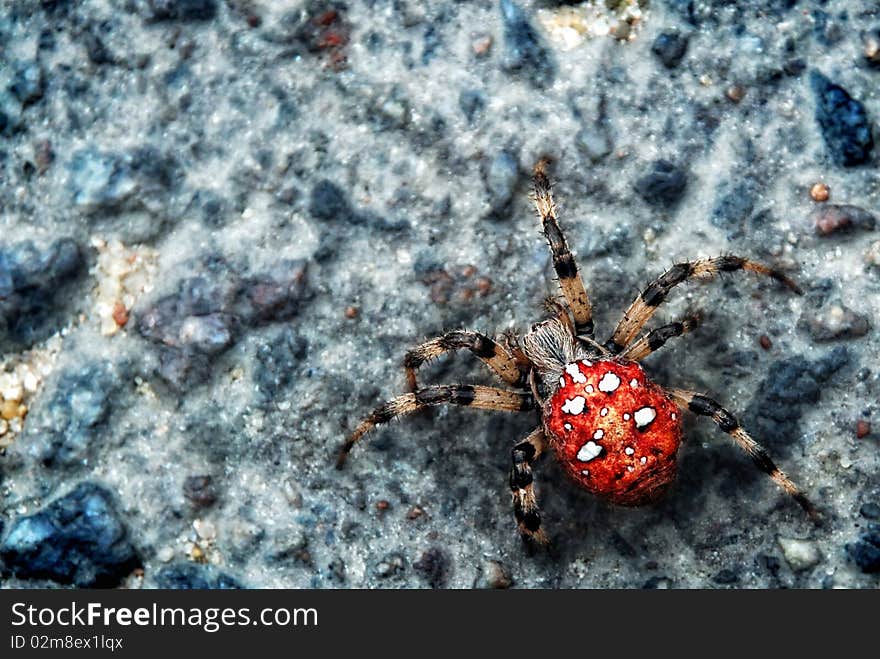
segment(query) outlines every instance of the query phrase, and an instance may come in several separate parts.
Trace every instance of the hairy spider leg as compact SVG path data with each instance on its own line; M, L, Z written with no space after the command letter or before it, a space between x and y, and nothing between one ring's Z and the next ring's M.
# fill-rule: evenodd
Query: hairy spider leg
M535 167L533 181L534 190L533 199L538 214L541 220L543 231L551 250L553 266L558 278L559 284L573 315L577 335L583 334L589 337L593 336L594 328L591 303L588 297L577 265L558 222L556 205L552 195L550 182L546 174L546 169L549 162L543 158Z
M519 530L524 540L533 540L540 544L546 544L548 540L541 526L541 517L537 502L534 488L532 464L542 453L548 441L542 428L537 428L528 435L525 439L514 446L511 453L512 463L509 480L513 500L514 514L518 524Z
M703 395L690 391L678 389L666 389L666 394L683 410L688 410L697 415L710 417L720 429L730 435L738 446L747 453L757 467L764 472L797 502L810 516L815 521L819 520L818 512L805 495L772 460L766 450L745 431L734 416L717 402Z
M625 349L619 357L632 361L639 361L663 347L670 339L681 336L692 331L699 326L699 316L694 316L662 326L651 331Z
M509 391L480 385L437 385L423 388L417 391L399 396L377 407L355 430L346 440L341 449L337 461L337 468L342 468L346 459L354 444L369 431L381 424L385 424L396 418L416 412L428 406L447 404L473 407L479 409L514 412L535 410L535 403L531 393Z
M794 281L779 271L759 263L735 255L728 255L675 264L661 276L649 284L628 308L619 322L612 336L605 344L609 351L616 354L628 346L635 336L662 303L672 288L690 279L711 279L722 273L743 270L768 276L780 282L797 294L803 293Z

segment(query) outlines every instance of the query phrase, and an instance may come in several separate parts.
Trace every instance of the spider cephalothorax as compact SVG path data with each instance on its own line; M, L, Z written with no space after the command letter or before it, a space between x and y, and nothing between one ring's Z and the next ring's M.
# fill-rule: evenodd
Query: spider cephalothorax
M462 330L452 331L410 350L403 361L411 391L378 407L347 437L336 466L341 467L355 442L375 426L431 405L452 404L492 410L538 412L541 424L513 448L510 481L516 519L523 537L545 542L533 486L532 465L541 453L550 448L575 483L615 504L635 506L650 503L663 494L675 477L677 451L681 440L681 409L709 417L751 457L754 462L815 518L815 510L794 483L774 464L765 450L742 429L735 417L713 400L695 392L664 388L652 382L638 362L672 339L696 328L696 317L664 325L635 340L636 336L674 287L692 278L710 279L723 272L749 271L771 277L797 293L801 291L787 276L767 266L733 255L678 263L646 287L626 311L611 337L602 345L593 339L592 309L578 269L559 226L546 170L547 161L540 161L534 172L534 199L565 301L548 303L552 316L536 325L520 339L509 332L500 343L483 334ZM515 390L473 385L441 385L417 387L416 370L429 360L459 348L467 348Z

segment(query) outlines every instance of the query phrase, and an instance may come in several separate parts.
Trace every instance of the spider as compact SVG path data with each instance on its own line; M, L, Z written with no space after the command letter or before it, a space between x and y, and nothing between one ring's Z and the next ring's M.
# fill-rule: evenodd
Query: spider
M798 487L775 465L765 449L748 434L732 414L711 398L696 392L660 386L649 379L639 362L671 340L692 331L698 324L697 315L665 325L635 338L674 287L691 279L711 279L725 272L746 271L768 276L800 295L801 289L783 273L749 259L728 255L677 263L648 285L627 309L610 338L602 344L594 340L592 309L580 273L559 224L547 172L548 159L541 159L534 169L532 197L552 254L552 262L565 300L548 300L549 316L520 338L507 332L499 342L479 332L454 330L410 350L403 361L410 391L377 407L347 438L338 456L337 467L341 468L354 444L376 426L434 405L451 404L489 410L538 413L540 425L512 448L512 466L509 479L515 518L523 539L547 543L534 490L533 463L541 455L551 448L567 474L580 487L617 505L636 506L652 503L665 493L674 480L681 437L681 410L710 418L816 521L818 513ZM514 390L478 385L441 385L418 387L416 370L428 361L458 349L467 349Z

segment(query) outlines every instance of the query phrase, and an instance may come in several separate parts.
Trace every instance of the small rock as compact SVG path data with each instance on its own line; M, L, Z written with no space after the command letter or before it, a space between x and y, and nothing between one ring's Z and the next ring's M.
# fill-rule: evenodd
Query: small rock
M9 87L10 92L16 97L24 108L40 100L43 96L45 83L42 68L37 60L19 62L13 65L13 77Z
M824 202L828 200L830 196L830 190L828 185L822 182L817 182L810 188L810 195L813 200L817 202Z
M735 583L739 581L739 577L736 571L726 568L721 570L711 578L715 583L727 585Z
M809 308L805 309L798 323L798 327L807 331L813 340L819 342L841 339L850 339L864 336L870 330L870 324L867 316L856 313L837 300L825 304L817 310Z
M880 66L880 31L877 30L865 33L863 36L863 51L868 63L874 66Z
M86 482L32 515L19 518L13 522L8 534L0 547L0 556L3 560L7 571L22 579L46 579L79 587L113 587L140 565L138 553L129 540L127 529L120 519L110 492L95 483Z
M654 41L651 47L652 52L667 68L672 69L679 65L687 50L688 44L688 38L675 31L670 31L659 34Z
M535 87L542 88L551 85L555 76L555 62L523 10L511 0L500 0L500 7L504 30L505 55L503 61L503 68L508 71L523 74Z
M184 590L231 589L239 589L244 588L236 579L210 565L187 563L179 563L162 567L155 575L155 583L158 588Z
M207 508L214 504L218 498L218 491L211 475L195 475L186 477L183 483L183 492L184 496L194 508Z
M20 450L30 453L46 466L70 466L79 464L91 455L98 442L99 432L108 420L113 409L111 402L124 376L119 372L124 368L109 362L82 365L64 372L58 379L50 396L44 395L37 400L27 425Z
M413 564L414 569L418 572L431 588L440 588L444 586L447 580L450 567L450 560L446 554L438 548L431 548L424 552L419 560Z
M506 589L512 586L513 581L509 572L501 562L493 560L490 560L483 563L479 573L474 583L474 588L487 589Z
M865 532L861 534L856 542L845 545L846 553L862 572L869 573L873 573L880 572L880 525L875 524L871 524Z
M254 381L259 394L267 401L273 401L286 390L295 379L298 369L307 353L308 343L297 331L290 327L285 327L268 342L259 346L256 353L256 365L254 373Z
M869 231L875 229L876 219L874 215L868 211L859 207L851 205L825 204L813 210L811 217L817 236L828 236L832 234L845 234L857 231Z
M860 507L860 515L868 519L875 520L880 519L880 505L874 502L867 502Z
M405 559L401 554L394 552L388 554L377 562L372 570L375 576L381 579L388 579L402 574L405 568Z
M30 240L0 247L0 343L8 339L17 344L27 346L45 338L59 327L61 322L57 314L69 301L70 286L76 285L85 273L85 262L80 248L76 242L70 239L60 239L41 251Z
M777 540L783 552L783 556L793 571L802 571L810 568L818 564L821 560L821 556L816 545L812 542L800 539L779 536Z
M151 12L151 18L156 21L175 20L187 21L208 20L215 18L217 11L217 0L149 0L149 5Z
M600 161L612 151L613 146L606 130L600 126L584 126L575 136L575 144L591 161L596 162Z
M684 170L666 160L661 159L653 162L648 173L637 179L634 186L635 190L647 202L652 205L666 207L672 207L683 197L687 182L687 176Z
M859 440L871 434L871 424L867 421L863 420L859 420L856 425L856 436Z
M486 105L486 100L485 96L481 91L473 89L462 90L459 96L459 107L469 123L474 124L476 120L481 116Z
M518 163L514 155L506 151L502 151L494 158L489 166L485 181L490 207L490 216L494 219L504 219L506 215L514 196L520 175Z
M816 101L816 109L815 116L832 160L838 165L853 166L868 162L874 145L870 121L862 103L850 97L847 91L817 71L812 71L810 80Z
M355 218L355 214L344 191L338 185L324 178L314 186L310 197L309 212L315 219L329 221L352 222Z

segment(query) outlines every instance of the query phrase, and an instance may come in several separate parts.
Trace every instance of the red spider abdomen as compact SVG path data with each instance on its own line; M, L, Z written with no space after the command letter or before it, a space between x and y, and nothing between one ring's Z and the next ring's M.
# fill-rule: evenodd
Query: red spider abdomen
M583 360L567 365L561 376L559 390L545 403L544 422L557 456L567 473L584 488L619 505L637 506L656 500L672 482L675 474L676 457L681 438L680 411L660 387L648 380L642 368L635 362L604 360Z

